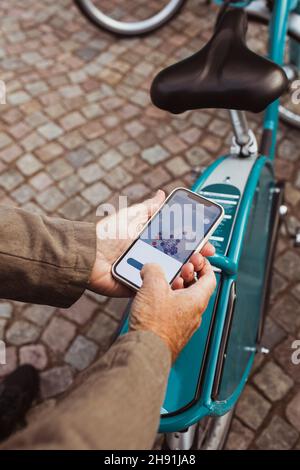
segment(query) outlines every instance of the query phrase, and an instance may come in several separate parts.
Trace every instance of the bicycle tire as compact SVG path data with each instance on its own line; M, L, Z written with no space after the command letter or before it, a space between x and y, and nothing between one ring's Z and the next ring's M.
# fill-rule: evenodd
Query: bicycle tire
M186 0L170 0L160 11L149 18L144 20L133 22L128 22L128 23L116 20L105 14L95 6L91 0L74 0L74 2L87 19L97 26L102 28L118 36L125 37L145 35L159 28L165 24L179 12Z

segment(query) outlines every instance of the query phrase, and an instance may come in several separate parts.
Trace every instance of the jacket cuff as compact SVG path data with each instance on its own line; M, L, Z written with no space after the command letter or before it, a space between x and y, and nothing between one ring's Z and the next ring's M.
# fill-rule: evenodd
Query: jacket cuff
M73 225L74 241L75 263L74 268L69 280L68 287L68 300L65 307L69 307L79 299L88 286L92 270L96 257L96 245L97 245L95 224L86 222L72 222Z

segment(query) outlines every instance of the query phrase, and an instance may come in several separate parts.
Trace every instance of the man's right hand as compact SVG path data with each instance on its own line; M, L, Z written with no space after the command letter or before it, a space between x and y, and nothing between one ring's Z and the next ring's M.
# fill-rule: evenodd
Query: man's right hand
M143 330L152 331L166 343L170 350L174 361L180 352L200 325L202 315L216 286L216 279L210 263L203 256L199 255L198 281L188 287L181 289L173 290L168 283L160 266L155 264L149 264L145 265L141 273L143 284L136 296L133 302L130 320L130 330L133 331Z

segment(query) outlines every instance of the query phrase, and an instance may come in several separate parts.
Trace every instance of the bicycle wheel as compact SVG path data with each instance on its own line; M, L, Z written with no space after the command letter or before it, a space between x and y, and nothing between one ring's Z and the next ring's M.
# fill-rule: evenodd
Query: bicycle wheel
M162 450L220 450L224 448L226 443L234 413L234 409L233 409L223 416L219 417L207 417L203 419L198 423L192 426L183 432L177 432L165 434L165 439L162 446Z
M200 422L197 427L193 444L192 449L195 450L220 450L224 448L226 443L232 421L234 414L234 408L229 412L221 417L216 418L210 417L205 420Z
M148 33L157 29L166 23L178 12L185 2L187 0L166 0L162 9L160 5L160 10L145 19L134 21L119 20L113 18L108 14L103 12L100 8L101 0L74 0L75 3L84 15L97 26L102 28L117 35L124 36L136 36Z

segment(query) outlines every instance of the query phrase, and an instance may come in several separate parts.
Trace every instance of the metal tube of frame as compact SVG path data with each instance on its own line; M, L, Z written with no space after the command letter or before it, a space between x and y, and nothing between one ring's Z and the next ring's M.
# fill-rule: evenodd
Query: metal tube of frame
M229 111L230 117L232 124L234 135L236 139L237 144L241 146L242 146L246 145L249 141L250 137L249 136L249 128L246 116L246 114L244 111L230 110Z
M275 0L275 4L270 28L269 58L281 66L283 64L286 39L288 24L289 14L293 3L292 0ZM263 137L261 147L263 153L271 159L275 158L276 142L279 114L279 100L275 100L267 109L265 115Z

